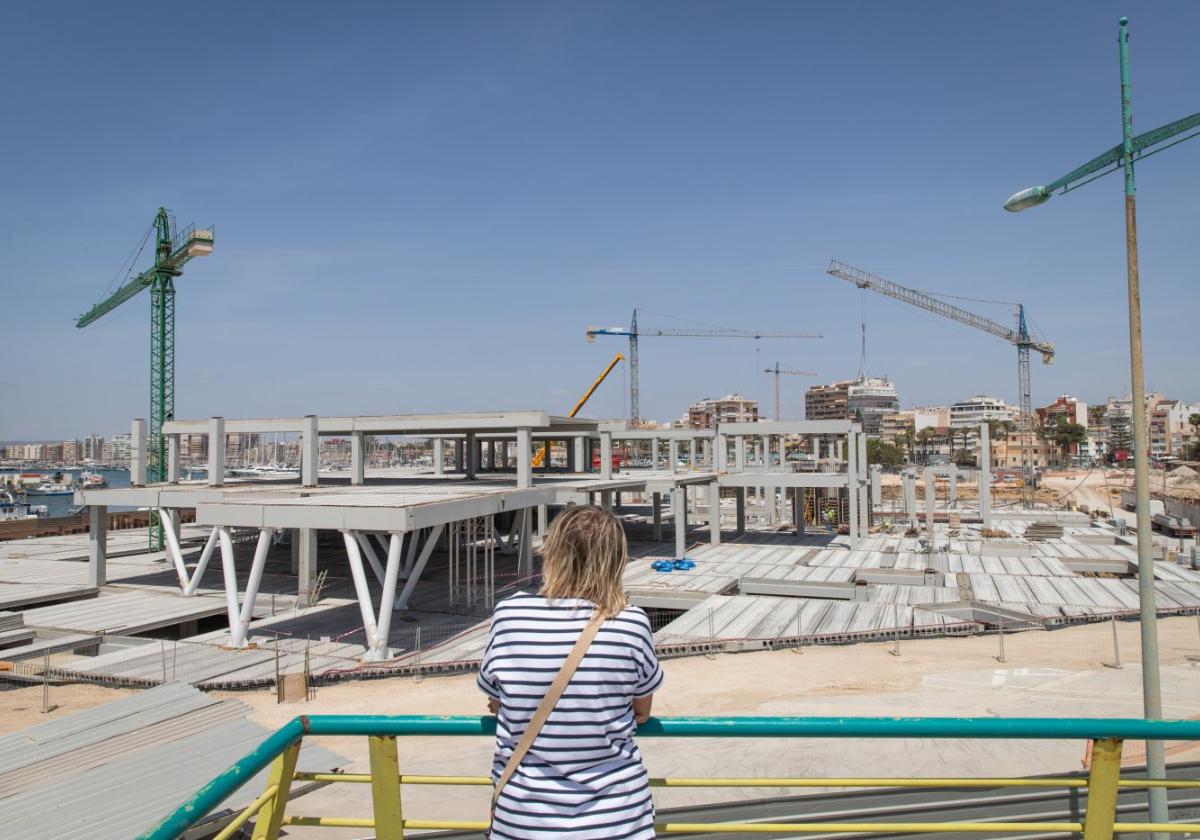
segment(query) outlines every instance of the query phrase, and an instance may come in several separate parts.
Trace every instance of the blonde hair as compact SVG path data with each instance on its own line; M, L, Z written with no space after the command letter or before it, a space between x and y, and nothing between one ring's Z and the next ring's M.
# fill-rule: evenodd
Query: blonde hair
M552 521L543 548L543 582L539 594L549 599L578 598L592 602L606 617L614 616L628 605L622 585L622 574L627 561L627 543L622 524L611 514L593 506L573 506L567 508Z

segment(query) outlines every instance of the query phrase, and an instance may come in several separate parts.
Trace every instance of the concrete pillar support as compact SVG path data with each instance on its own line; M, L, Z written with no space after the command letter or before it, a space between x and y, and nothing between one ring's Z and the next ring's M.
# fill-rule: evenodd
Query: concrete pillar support
M978 427L979 441L977 465L978 469L978 492L979 508L983 528L990 528L992 523L990 495L991 465L990 440L990 429L987 423L983 423Z
M737 435L735 438L735 472L744 472L746 463L746 441L744 435Z
M365 460L366 454L364 450L365 437L362 431L354 431L351 435L351 485L360 485L364 483L365 475Z
M859 477L858 456L858 449L853 439L854 434L852 431L847 437L847 452L848 456L847 469L847 491L849 506L849 518L850 544L851 548L857 548L861 536L859 504L860 500L858 481Z
M697 470L697 447L695 438L689 438L688 445L688 470L693 471Z
M106 584L107 537L108 509L106 505L89 505L89 551L88 586L97 587Z
M673 473L677 470L678 454L678 442L674 437L668 440L669 466L669 470Z
M860 535L868 535L872 517L872 511L869 499L869 487L868 482L869 468L867 456L867 435L860 431L854 435L857 453L856 458L858 469L858 482L860 526Z
M720 545L721 537L720 496L719 482L714 480L708 485L709 499L709 509L708 520L710 536L710 545Z
M600 474L602 479L608 480L612 478L612 432L601 431L600 436Z
M475 479L478 469L479 443L474 433L467 433L465 439L466 479Z
M466 448L466 442L465 438L459 438L454 443L454 470L459 473L464 473L466 460L465 456Z
M662 492L652 492L652 499L653 521L653 537L656 542L662 542Z
M303 420L301 443L302 447L302 485L308 487L314 487L318 485L318 481L320 450L318 419L316 415L306 415Z
M307 599L316 585L318 566L317 533L315 529L302 528L293 531L292 538L296 545L298 572L298 594L303 599Z
M172 484L178 484L180 475L180 438L178 434L170 434L166 436L167 438L167 451L166 480Z
M224 418L214 416L209 419L208 440L208 462L207 485L212 486L220 486L224 484L225 461L225 452L226 446Z
M518 488L529 488L533 486L532 475L532 433L530 428L522 427L517 430L517 441L516 454L517 484Z
M131 426L130 459L130 481L132 486L142 486L146 485L148 466L148 452L147 421L141 418L133 420Z
M934 541L934 520L935 498L935 480L934 471L926 466L924 475L925 491L925 502L927 541L932 548Z
M571 460L570 472L588 472L591 465L587 463L584 456L585 446L585 439L581 436L574 438L570 448Z
M768 469L771 465L772 460L771 458L770 437L767 435L762 435L761 438L760 443L762 451L762 465Z
M675 559L683 558L686 550L687 512L686 486L678 486L672 492L672 503L675 531Z
M722 434L717 434L714 439L713 445L715 449L714 457L711 461L714 470L721 472L727 471L728 444L726 435Z
M433 470L436 476L444 476L444 465L445 443L444 439L440 438L435 438L432 442L432 448Z
M746 504L747 488L743 487L736 487L736 533L742 536L746 531Z

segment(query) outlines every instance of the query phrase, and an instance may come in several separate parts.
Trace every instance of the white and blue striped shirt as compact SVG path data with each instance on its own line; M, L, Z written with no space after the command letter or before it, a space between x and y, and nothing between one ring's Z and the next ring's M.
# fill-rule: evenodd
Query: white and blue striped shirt
M647 774L633 739L635 727L631 700L646 697L657 691L664 677L655 655L650 621L640 608L628 607L615 617L605 621L533 745L497 800L490 837L517 840L552 837L575 840L640 840L653 837L654 810ZM529 721L591 615L594 605L578 599L547 599L523 591L501 601L496 608L478 679L480 690L500 703L492 780L498 779Z

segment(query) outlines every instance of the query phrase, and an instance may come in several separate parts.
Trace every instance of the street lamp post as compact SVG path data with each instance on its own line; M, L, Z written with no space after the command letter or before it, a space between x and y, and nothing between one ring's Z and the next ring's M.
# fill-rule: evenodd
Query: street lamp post
M1196 132L1164 146L1165 141L1200 125L1200 114L1195 114L1141 135L1133 136L1128 55L1128 19L1123 17L1119 21L1119 47L1122 123L1122 143L1049 185L1033 187L1017 193L1005 202L1005 209L1015 212L1045 203L1060 187L1064 193L1117 168L1124 168L1127 260L1127 281L1133 426L1139 597L1144 717L1154 719L1163 717L1158 647L1155 581L1151 527L1148 453L1136 222L1134 160L1196 136ZM1165 758L1161 741L1147 741L1147 776L1153 779L1165 779ZM1148 790L1151 822L1166 823L1169 818L1165 788L1152 788ZM1165 834L1155 833L1155 839L1166 838Z

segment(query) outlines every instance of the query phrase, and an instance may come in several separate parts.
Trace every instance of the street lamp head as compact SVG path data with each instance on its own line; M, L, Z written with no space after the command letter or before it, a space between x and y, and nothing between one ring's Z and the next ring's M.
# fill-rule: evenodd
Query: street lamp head
M1119 25L1123 27L1128 25L1128 18L1123 16L1119 20Z
M1036 186L1018 192L1011 196L1003 205L1005 210L1012 212L1017 212L1043 203L1051 199L1052 193L1043 186Z

